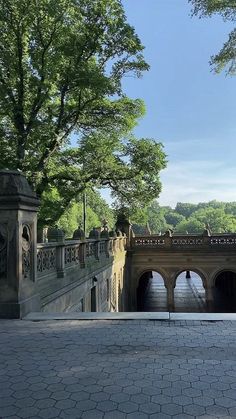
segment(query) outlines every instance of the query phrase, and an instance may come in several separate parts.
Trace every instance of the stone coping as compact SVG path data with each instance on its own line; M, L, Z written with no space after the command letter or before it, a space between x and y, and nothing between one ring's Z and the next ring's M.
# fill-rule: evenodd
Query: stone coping
M125 312L121 313L113 312L80 312L58 313L31 312L23 319L26 320L35 321L58 320L165 320L174 321L181 320L204 321L221 321L236 320L236 313L180 313L158 312Z

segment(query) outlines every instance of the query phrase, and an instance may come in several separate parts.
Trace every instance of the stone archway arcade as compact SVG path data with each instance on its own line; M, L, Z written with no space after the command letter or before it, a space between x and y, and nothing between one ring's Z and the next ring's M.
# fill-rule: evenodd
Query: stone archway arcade
M130 310L133 311L137 310L137 291L140 279L146 272L157 272L162 276L164 285L166 289L168 311L175 311L176 286L179 276L182 272L191 271L196 273L201 279L203 288L201 292L202 301L205 306L201 311L225 311L230 311L229 305L226 307L227 296L232 295L231 302L231 310L236 312L236 304L233 303L236 299L236 240L235 235L221 235L206 237L199 235L192 236L181 236L167 237L161 236L136 237L132 239L130 250L128 250L130 267L130 277L128 286L129 302Z

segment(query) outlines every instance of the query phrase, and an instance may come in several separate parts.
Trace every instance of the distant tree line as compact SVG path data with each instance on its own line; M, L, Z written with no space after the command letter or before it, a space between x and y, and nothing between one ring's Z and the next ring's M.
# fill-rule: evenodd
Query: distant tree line
M221 233L236 232L236 202L221 202L214 200L209 202L195 204L178 202L174 209L169 206L160 206L157 201L153 201L145 210L137 211L131 218L133 222L133 227L136 234L143 234L149 228L152 234L164 233L167 229L171 229L176 233L186 234L187 233L202 233L206 225L208 224L212 233Z

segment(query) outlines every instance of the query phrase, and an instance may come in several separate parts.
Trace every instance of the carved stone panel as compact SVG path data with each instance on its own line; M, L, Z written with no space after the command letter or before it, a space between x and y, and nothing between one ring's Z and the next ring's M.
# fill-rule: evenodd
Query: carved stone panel
M31 279L32 277L31 273L32 271L32 247L31 230L30 226L26 224L23 224L22 227L22 274L24 279Z
M0 280L7 277L7 225L5 224L0 224Z

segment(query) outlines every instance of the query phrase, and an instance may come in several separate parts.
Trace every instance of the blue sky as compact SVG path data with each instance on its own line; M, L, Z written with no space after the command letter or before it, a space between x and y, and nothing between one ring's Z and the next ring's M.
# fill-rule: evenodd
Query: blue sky
M150 71L145 73L142 79L126 78L123 83L125 91L130 97L143 99L146 103L147 113L135 130L136 136L154 138L163 143L168 157L168 167L161 174L163 190L158 201L163 205L175 206L176 202L202 202L214 199L226 201L236 201L236 167L235 163L236 149L236 108L235 104L236 90L236 77L226 77L224 73L215 76L211 71L209 64L210 56L219 51L233 26L217 17L206 19L191 18L191 7L186 0L123 0L128 22L134 26L145 47L144 55L151 67Z

